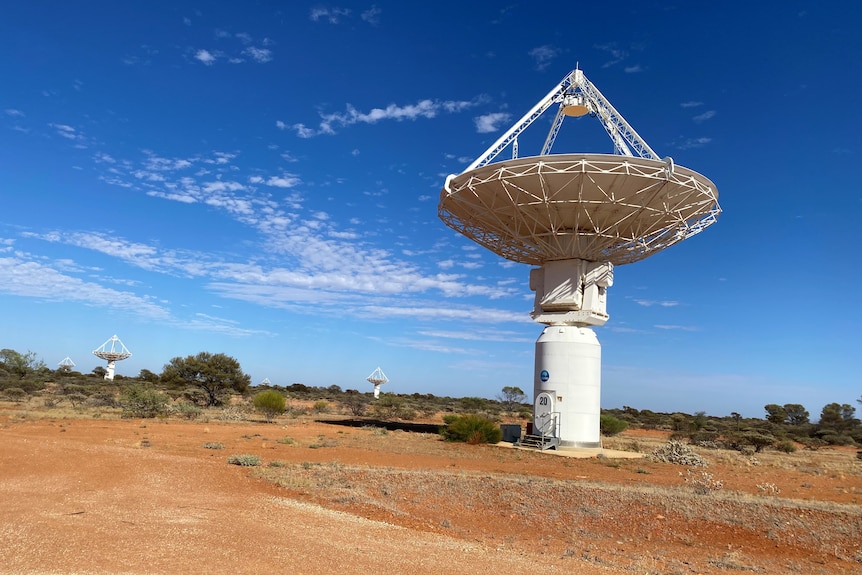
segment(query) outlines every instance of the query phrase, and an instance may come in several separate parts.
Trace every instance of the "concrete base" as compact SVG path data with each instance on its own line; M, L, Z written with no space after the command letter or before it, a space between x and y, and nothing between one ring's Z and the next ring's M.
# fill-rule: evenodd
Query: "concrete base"
M518 446L508 442L500 442L495 445L499 447L522 450L536 453L552 455L561 457L580 458L598 458L621 459L642 459L646 457L646 454L625 451L613 450L601 448L567 448L540 450L532 448Z

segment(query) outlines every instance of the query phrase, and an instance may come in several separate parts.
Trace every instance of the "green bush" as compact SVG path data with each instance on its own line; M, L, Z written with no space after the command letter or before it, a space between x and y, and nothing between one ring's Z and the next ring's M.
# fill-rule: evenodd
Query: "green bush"
M611 415L602 414L600 417L600 430L602 435L611 436L620 433L628 428L628 422L617 418Z
M202 413L202 409L198 406L189 402L180 402L173 406L173 412L178 416L190 420L197 419Z
M458 416L451 415L444 418L445 426L440 430L440 434L448 441L466 442L470 444L491 443L499 443L502 439L502 431L496 423L488 418L473 414Z
M329 403L327 401L322 400L316 401L313 405L313 409L315 413L326 413L329 407Z
M169 399L167 395L154 389L150 385L134 384L124 389L121 393L120 403L122 408L122 417L129 417L152 418L166 413Z
M5 396L10 400L16 402L20 402L27 398L27 393L24 389L17 387L13 387L5 389Z
M87 396L83 393L79 393L70 393L65 396L69 401L73 408L76 408L87 400Z
M797 451L797 448L793 441L789 440L783 440L775 444L775 448L779 451L786 453L793 453Z
M284 412L286 404L286 398L280 393L273 390L266 390L255 395L253 401L254 408L259 412L263 414L266 420L270 421Z

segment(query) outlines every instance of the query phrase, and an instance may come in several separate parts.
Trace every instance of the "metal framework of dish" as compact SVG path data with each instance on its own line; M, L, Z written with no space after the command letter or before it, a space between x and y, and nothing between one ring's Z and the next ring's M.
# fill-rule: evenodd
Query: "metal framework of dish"
M132 355L117 335L114 335L110 338L98 348L92 352L95 356L107 361L107 370L104 379L109 380L114 380L115 365L116 361L120 361L126 359Z
M448 176L441 192L437 213L445 224L506 259L539 267L530 270L530 289L536 292L532 319L547 326L536 343L534 382L534 444L546 447L599 447L601 361L600 344L591 327L603 325L609 317L606 311L607 289L613 285L613 266L638 261L698 233L715 222L720 211L716 186L707 178L687 168L676 166L671 158L661 159L578 68L574 70L460 174ZM613 143L614 154L551 152L566 117L597 117ZM519 157L518 137L555 104L558 110L538 156ZM512 151L511 158L491 163L508 146Z
M707 178L687 168L676 166L669 157L661 160L580 70L576 69L461 174L448 176L441 192L438 214L445 224L508 260L539 266L553 260L576 259L620 265L635 262L694 235L715 222L720 211L715 185ZM613 141L616 154L550 154L565 117L588 115L598 118ZM518 157L518 136L555 103L560 105L539 156ZM493 164L489 163L511 144L514 158Z
M77 365L68 356L58 363L58 367L62 370L67 372L72 370Z
M390 381L379 366L365 379L374 385L374 397L379 399L380 387L381 385Z

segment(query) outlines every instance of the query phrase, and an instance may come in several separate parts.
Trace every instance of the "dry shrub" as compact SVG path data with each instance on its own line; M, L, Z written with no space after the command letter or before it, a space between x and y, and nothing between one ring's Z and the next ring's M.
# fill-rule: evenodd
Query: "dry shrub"
M651 456L654 460L681 465L706 467L710 463L696 453L687 445L678 441L669 441L668 443L654 451Z

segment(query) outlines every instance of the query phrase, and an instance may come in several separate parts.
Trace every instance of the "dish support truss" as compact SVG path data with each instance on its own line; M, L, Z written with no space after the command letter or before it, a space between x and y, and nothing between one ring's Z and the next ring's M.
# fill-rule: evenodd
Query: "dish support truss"
M659 157L595 86L588 80L580 69L575 69L565 77L541 100L504 134L483 154L463 171L467 172L490 163L495 157L511 144L513 148L513 158L518 158L517 139L520 134L555 104L560 104L540 155L546 155L550 153L565 116L565 111L568 106L575 105L582 106L592 115L598 118L614 144L616 154L628 156L655 159Z

